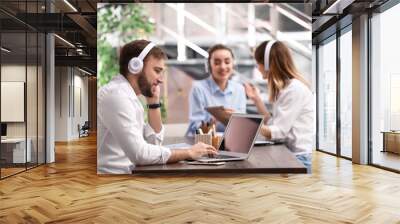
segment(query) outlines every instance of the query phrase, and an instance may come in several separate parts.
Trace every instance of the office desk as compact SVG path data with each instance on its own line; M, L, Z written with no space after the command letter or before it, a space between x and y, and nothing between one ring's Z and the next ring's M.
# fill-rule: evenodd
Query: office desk
M25 143L25 138L7 138L5 139L1 139L1 145L2 149L1 154L1 158L6 162L4 163L17 164L21 163L30 162L31 160L31 148L32 142L30 138L27 138L27 140ZM25 152L25 145L27 141L27 147Z
M248 160L227 162L223 165L219 166L199 165L190 165L183 162L162 165L138 166L133 170L133 174L158 174L162 173L181 174L206 173L232 173L236 174L241 173L306 173L307 171L303 164L296 159L296 158L285 145L271 145L269 146L255 146L252 150ZM191 143L193 140L181 138L167 138L164 144L173 144L183 142Z

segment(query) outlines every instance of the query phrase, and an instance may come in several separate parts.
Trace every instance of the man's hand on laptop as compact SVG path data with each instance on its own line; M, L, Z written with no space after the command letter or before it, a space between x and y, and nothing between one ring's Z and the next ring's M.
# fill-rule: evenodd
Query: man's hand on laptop
M187 159L195 160L200 158L204 156L212 156L217 155L217 151L213 146L199 142L186 150L178 149L174 149L171 151L171 155L167 162L168 163L172 163L177 162L183 160L189 160Z
M190 159L192 159L194 160L204 156L205 155L212 156L217 155L217 151L213 146L200 142L191 147L188 151Z

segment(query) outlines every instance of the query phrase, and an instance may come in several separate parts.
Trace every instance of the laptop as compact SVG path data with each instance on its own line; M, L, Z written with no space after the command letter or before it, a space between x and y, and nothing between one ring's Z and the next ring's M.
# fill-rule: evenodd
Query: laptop
M264 116L260 115L244 114L233 114L230 118L227 126L224 133L223 139L219 147L219 154L212 158L208 157L202 157L196 160L198 161L203 162L235 161L242 160L246 160L249 156L252 149L257 136L261 127L263 123Z

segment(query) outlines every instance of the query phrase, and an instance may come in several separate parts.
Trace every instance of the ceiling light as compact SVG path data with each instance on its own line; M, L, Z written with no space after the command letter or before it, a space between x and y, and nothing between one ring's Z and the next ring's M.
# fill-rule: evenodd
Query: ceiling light
M73 11L78 12L78 10L69 2L67 1L69 0L64 0L64 1Z
M309 30L311 30L311 23L306 22L301 19L288 11L287 10L283 8L278 6L277 9L279 12L296 23Z
M79 70L84 73L89 75L93 75L87 71L82 69L78 67Z
M12 51L4 47L1 47L1 50L7 53L10 53Z
M342 14L344 9L353 3L356 0L337 0L327 8L322 14Z
M60 36L56 34L53 35L55 36L62 41L68 45L74 48L75 48L75 45L74 45L65 39Z

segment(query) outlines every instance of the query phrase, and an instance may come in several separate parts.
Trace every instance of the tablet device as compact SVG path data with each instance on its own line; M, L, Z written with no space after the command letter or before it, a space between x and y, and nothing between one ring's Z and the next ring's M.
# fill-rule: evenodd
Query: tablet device
M228 124L231 114L225 112L224 107L222 106L214 106L210 107L206 107L205 109L214 117L220 122L224 124L226 126Z
M259 146L270 145L276 144L275 142L266 140L256 140L254 144L255 146Z

